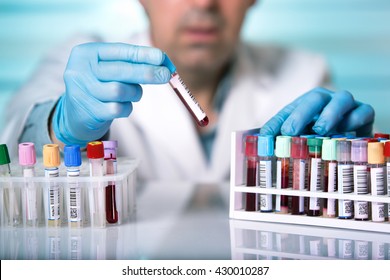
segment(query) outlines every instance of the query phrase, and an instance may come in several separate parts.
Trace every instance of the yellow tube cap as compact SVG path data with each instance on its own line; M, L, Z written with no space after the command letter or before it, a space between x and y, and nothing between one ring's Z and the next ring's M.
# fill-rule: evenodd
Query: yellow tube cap
M383 164L385 163L384 154L384 144L381 142L369 142L368 145L368 151L367 149L368 156L367 158L368 164Z
M60 155L59 146L56 144L47 144L43 146L43 163L45 167L58 167L60 164Z

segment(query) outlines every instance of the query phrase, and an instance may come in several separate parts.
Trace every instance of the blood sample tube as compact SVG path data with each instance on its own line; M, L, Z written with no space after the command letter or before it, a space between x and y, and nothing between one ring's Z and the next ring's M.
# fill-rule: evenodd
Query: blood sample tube
M389 197L390 195L390 141L386 141L384 144L384 155L386 164L387 184L387 193ZM390 204L387 205L388 214L387 215L389 221L390 219Z
M246 187L255 187L257 184L257 175L256 177L257 169L257 147L258 137L255 135L248 135L245 139L245 145L246 167ZM245 200L245 211L256 211L256 193L246 193Z
M61 193L61 189L59 183L54 180L52 181L48 181L46 189L46 197L47 205L46 209L47 225L51 227L59 227L61 224L61 200L62 202ZM45 168L45 178L54 178L59 176L60 157L59 146L56 144L48 144L43 146L43 164Z
M100 180L98 181L92 182L92 186L89 190L89 198L91 221L91 225L98 227L105 227L106 223L105 214L105 199L102 182ZM103 164L104 158L104 147L102 141L92 141L87 144L87 158L89 159L90 173L90 177L102 177L104 174Z
M312 192L317 192L322 191L323 180L322 177L322 160L321 156L322 150L322 144L323 140L316 138L311 138L307 140L309 152L308 167L309 176L308 177L309 190ZM310 216L320 216L321 198L311 197L309 200L309 205L307 215Z
M19 143L18 156L19 154L19 164L22 168L23 177L26 178L25 183L25 187L23 191L24 208L23 215L24 222L29 226L38 226L38 213L37 192L36 187L33 181L29 179L35 176L35 172L36 156L35 147L34 143L29 142Z
M276 136L275 153L276 158L277 156L276 171L276 189L286 189L290 187L289 182L290 184L290 165L291 143L291 136ZM275 203L275 211L286 214L288 211L288 201L289 197L285 195L277 195Z
M384 147L383 143L379 142L372 142L368 144L368 164L370 168L371 191L372 195L385 195L385 185L384 180L385 176L384 172L385 172ZM378 202L372 202L372 222L381 222L385 221L385 214L384 203Z
M71 227L81 227L83 222L82 201L83 197L82 194L82 190L79 185L78 178L80 174L80 167L82 163L81 157L80 146L78 145L66 145L64 148L64 165L66 166L68 182L66 191L67 203L68 225Z
M379 139L390 139L390 134L382 133L375 133L374 136L374 138Z
M169 82L170 85L177 95L196 121L199 126L203 127L208 125L209 121L208 117L202 109L199 104L189 90L176 71L176 68L167 55L165 55L165 59L163 65L167 66L172 72L171 78Z
M338 187L338 192L342 194L351 193L353 192L353 166L351 160L351 142L348 140L338 140L336 148L338 167L337 165ZM338 218L345 219L349 219L353 217L353 201L342 199L338 199Z
M260 188L272 188L272 159L274 152L274 140L273 136L269 135L263 136L258 136L258 180ZM273 208L272 201L272 194L260 194L260 212L272 212Z
M354 165L353 169L354 183L354 193L357 195L365 195L369 193L368 181L367 162L367 141L363 140L356 140L352 141L351 150L351 159ZM359 201L355 200L354 203L354 220L368 220L369 216L369 205L367 201Z
M293 160L293 190L305 190L305 177L306 163L308 154L307 139L299 137L293 137L291 145L291 156ZM300 196L292 196L292 214L299 215L304 214L304 197Z
M323 174L324 182L324 192L332 193L337 191L337 165L336 148L337 140L333 139L324 139L322 147L322 158L324 162ZM323 212L323 216L326 217L331 218L336 216L336 204L335 199L324 199Z
M108 185L105 189L106 195L106 219L108 223L118 223L118 214L116 202L116 190L115 192L116 187L114 181L110 181ZM104 160L106 167L106 175L112 175L117 173L117 152L116 152L118 145L117 141L103 141L104 151Z

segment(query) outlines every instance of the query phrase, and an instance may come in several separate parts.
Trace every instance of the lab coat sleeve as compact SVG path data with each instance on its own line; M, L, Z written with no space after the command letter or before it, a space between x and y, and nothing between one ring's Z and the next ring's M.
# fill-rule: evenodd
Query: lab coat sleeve
M58 48L53 49L42 61L35 72L30 78L27 83L22 86L19 91L15 93L7 107L5 114L5 121L6 125L1 138L1 142L7 144L11 157L16 157L18 143L27 141L34 142L36 146L38 156L40 157L43 145L51 142L49 135L48 122L51 113L59 97L64 93L65 89L63 78L63 74L72 48L76 45L87 42L98 41L98 37L77 35Z

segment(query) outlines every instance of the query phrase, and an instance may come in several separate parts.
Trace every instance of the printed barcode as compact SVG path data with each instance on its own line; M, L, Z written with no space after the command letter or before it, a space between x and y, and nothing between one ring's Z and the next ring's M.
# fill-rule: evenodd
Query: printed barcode
M384 172L383 168L372 168L371 170L373 171L374 175L374 176L372 179L372 185L371 189L373 190L373 193L376 189L376 195L383 195L385 194L384 181Z
M76 189L74 188L70 188L70 206L72 207L76 207L77 205L77 196Z
M338 167L339 173L338 171L339 187L339 191L343 193L351 193L353 190L353 166L351 165L339 165Z
M185 83L182 80L180 76L178 76L178 79L181 84L186 91L190 97L199 108L203 114L204 112L200 106L199 105L197 101L194 97L190 91L187 87Z
M354 181L355 191L358 195L363 194L368 194L368 182L367 167L365 166L354 166Z

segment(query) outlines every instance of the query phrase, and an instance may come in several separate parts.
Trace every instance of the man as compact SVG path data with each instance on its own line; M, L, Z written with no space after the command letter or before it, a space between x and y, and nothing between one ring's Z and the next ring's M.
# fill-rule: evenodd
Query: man
M37 147L52 141L62 144L76 143L84 146L87 142L105 137L119 140L119 155L135 157L141 160L139 171L140 177L146 179L174 179L196 181L219 181L228 179L230 160L230 131L263 126L261 133L298 135L308 128L319 134L324 135L333 131L355 131L359 134L371 133L374 112L371 106L355 101L350 93L342 91L336 93L318 86L326 82L327 73L324 61L319 56L269 47L250 46L240 42L240 30L246 13L255 0L163 0L140 0L150 20L150 33L137 36L126 43L88 43L74 47L67 63L64 75L65 87L46 85L58 80L59 71L45 72L56 76L53 80L47 76L40 76L31 85L24 88L16 99L29 96L32 103L14 104L9 108L14 114L8 130L17 140L6 142L14 148L16 141L34 141ZM179 74L209 117L210 123L204 128L196 126L188 112L168 84L172 70L164 66L165 52L175 65Z

